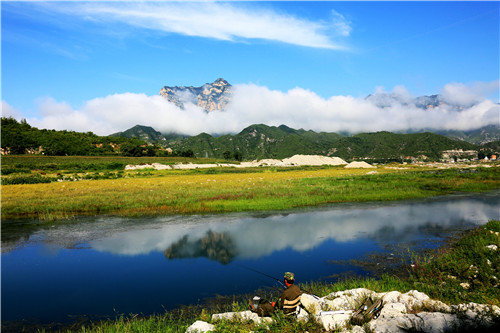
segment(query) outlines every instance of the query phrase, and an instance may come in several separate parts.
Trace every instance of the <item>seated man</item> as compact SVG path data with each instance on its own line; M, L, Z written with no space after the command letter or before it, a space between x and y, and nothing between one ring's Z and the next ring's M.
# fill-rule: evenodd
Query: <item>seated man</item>
M287 288L288 289L284 290L280 298L277 302L270 302L263 301L257 306L249 299L251 310L255 312L260 316L269 316L274 312L276 308L282 309L285 316L289 316L295 314L297 310L297 307L300 303L300 297L302 293L298 287L294 283L294 274L290 272L286 272L284 276L284 282Z

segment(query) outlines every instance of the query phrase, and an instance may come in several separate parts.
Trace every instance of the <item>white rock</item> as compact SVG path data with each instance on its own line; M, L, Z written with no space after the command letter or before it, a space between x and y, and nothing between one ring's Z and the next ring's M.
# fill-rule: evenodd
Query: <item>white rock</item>
M374 292L368 289L364 288L358 288L354 289L336 292L330 294L325 297L328 310L354 310L359 304L361 300L374 294Z
M406 313L407 312L405 304L401 303L390 303L384 305L380 313L380 318L392 318L397 316L401 316L401 315Z
M365 333L365 330L360 326L353 326L351 332L354 333Z
M417 314L405 314L400 316L389 318L383 318L379 317L377 320L373 320L369 323L370 329L376 332L405 332L410 331L433 332L444 332L453 329L458 323L458 319L456 315L439 313L422 312Z
M470 284L465 282L464 283L460 283L460 287L461 285L464 289L468 289L470 288Z
M464 315L468 318L472 320L476 319L478 316L487 320L490 315L492 315L496 317L500 317L500 307L493 305L494 306L489 305L470 302L471 303L464 304L454 305L450 308Z
M459 323L458 316L451 314L447 314L436 312L423 312L412 315L422 319L419 326L415 329L419 329L424 332L446 332L451 330L455 328Z
M432 312L437 312L450 313L451 311L451 307L448 305L438 300L426 300L428 301L424 301L423 306L427 309L434 311Z
M398 291L393 291L386 293L382 298L384 304L395 303L399 303L401 295L403 295Z
M248 311L236 312L230 312L215 314L212 315L212 321L225 320L233 320L252 321L257 324L269 324L273 322L272 318L268 317L260 317L255 313L249 310Z
M381 292L379 293L373 293L371 296L376 299L381 299L388 293L386 292Z
M371 290L364 288L354 288L356 289L345 290L332 293L322 298L331 299L345 295L350 296L354 296L358 297L365 296L363 297L370 296L375 292Z
M298 307L297 319L298 321L303 322L307 322L309 319L309 313L301 306Z
M313 315L319 314L318 313L322 310L326 310L327 308L327 304L325 300L321 298L318 298L308 294L302 294L301 297L301 303L307 312Z
M412 297L418 302L422 302L430 299L430 297L424 293L420 292L416 290L412 290L402 295L407 295Z
M412 326L411 320L403 315L404 316L400 316L388 318L383 318L379 317L378 319L370 321L368 324L369 329L374 332L381 333L403 333L408 331L402 328L408 328Z
M342 314L324 315L318 316L317 319L318 323L322 325L326 331L334 330L339 330L343 328L345 328L346 325L349 321L351 317L350 313L346 314Z
M326 300L326 308L329 310L353 310L356 306L356 301L355 297L343 296L336 298L333 300Z
M215 330L215 326L206 322L202 321L197 321L187 328L186 333L197 333L214 331Z
M254 315L258 317L258 315L257 314L250 311L246 311L242 312L230 312L214 314L212 316L212 321L225 320L245 319L249 319L254 317Z
M429 296L423 293L416 290L412 290L400 296L400 302L406 305L407 311L410 312L416 310L418 310L423 306L424 302L430 300Z
M497 245L491 244L493 245L489 245L485 247L489 249L495 251L498 249Z
M350 331L346 331L346 332L357 333L365 333L365 330L360 326L353 326Z

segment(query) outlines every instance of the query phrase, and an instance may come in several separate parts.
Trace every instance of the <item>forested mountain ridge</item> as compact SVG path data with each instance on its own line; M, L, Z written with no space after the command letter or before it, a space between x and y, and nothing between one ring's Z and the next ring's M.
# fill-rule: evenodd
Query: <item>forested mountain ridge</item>
M360 158L377 159L399 159L409 157L426 157L432 160L438 160L444 150L481 150L480 146L457 140L450 139L434 133L397 134L389 132L363 133L348 137L333 133L296 130L283 125L277 127L260 124L249 126L236 135L227 135L216 137L204 133L178 141L172 143L172 149L179 150L191 149L197 157L223 157L224 152L239 151L245 159L283 158L298 154L317 154L331 156L336 156L346 159Z
M347 160L358 159L369 159L376 161L419 159L424 160L439 160L445 151L470 151L469 156L475 155L474 151L486 154L497 153L500 148L498 141L481 145L477 145L458 140L454 140L431 132L407 134L398 134L389 132L363 133L351 136L343 136L337 133L315 132L311 130L295 129L285 126L269 126L262 124L251 125L234 135L229 134L216 137L206 133L190 137L184 137L173 134L168 137L150 127L138 126L132 128L128 134L135 135L134 139L114 136L97 136L91 132L83 133L68 131L41 130L31 126L25 122L18 122L11 118L2 118L1 133L3 153L19 154L30 153L42 153L46 155L112 155L117 154L129 156L166 156L170 153L186 156L226 158L238 157L247 160L270 158L282 159L297 154L314 154L340 157ZM163 145L147 144L144 140L158 139Z

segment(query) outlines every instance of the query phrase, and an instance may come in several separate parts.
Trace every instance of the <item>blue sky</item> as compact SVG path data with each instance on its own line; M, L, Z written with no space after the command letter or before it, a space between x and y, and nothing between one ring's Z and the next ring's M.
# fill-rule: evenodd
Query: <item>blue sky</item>
M73 125L83 113L88 115L88 102L111 95L142 94L154 97L164 85L201 85L222 76L232 84L252 84L273 91L286 93L297 87L312 92L323 101L335 96L364 97L382 87L389 92L401 85L414 96L439 93L450 83L469 88L498 103L499 55L499 2L382 2L324 2L150 3L131 3L79 2L65 3L1 2L2 99L4 108L33 120L42 127L67 128L81 130ZM102 133L129 125L126 121L107 129L88 123L91 129ZM55 117L58 111L68 116L56 122L43 122L47 115ZM236 131L243 125L229 128Z

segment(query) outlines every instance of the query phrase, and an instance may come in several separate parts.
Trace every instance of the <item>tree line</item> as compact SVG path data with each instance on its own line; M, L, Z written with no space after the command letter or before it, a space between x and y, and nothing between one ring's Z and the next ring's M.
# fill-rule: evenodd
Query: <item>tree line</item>
M41 154L53 156L107 156L111 155L132 156L136 157L143 156L179 156L194 157L193 150L182 150L171 152L167 151L160 146L148 144L142 140L134 138L113 137L107 136L99 136L91 132L84 133L64 130L60 131L56 130L39 129L28 124L25 119L18 121L11 117L1 117L1 146L4 153L13 154Z

